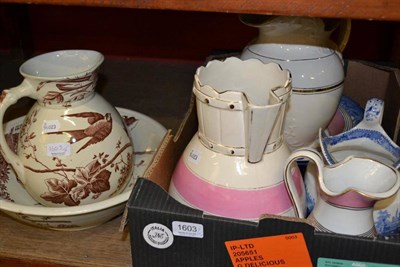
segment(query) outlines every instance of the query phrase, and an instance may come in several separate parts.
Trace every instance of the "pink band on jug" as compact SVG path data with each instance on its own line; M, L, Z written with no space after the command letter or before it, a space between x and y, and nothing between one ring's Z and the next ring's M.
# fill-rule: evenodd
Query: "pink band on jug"
M172 180L176 189L179 193L188 203L194 207L209 213L219 216L240 219L248 219L252 220L257 219L264 214L272 214L279 215L289 210L293 206L289 197L285 186L283 182L272 186L258 189L232 189L212 184L203 180L188 169L181 158L174 173ZM297 189L302 188L301 183L301 175L293 175ZM298 190L301 196L304 193Z
M359 193L354 191L351 191L339 196L331 197L325 195L324 198L330 203L336 206L339 206L344 208L353 209L360 209L371 208L374 204L376 201L375 199L371 199L367 197L366 197Z

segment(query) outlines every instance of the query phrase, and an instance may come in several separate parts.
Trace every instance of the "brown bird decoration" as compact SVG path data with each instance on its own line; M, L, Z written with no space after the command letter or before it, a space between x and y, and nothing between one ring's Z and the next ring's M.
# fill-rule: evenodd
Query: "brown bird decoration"
M66 133L72 136L69 141L70 145L71 144L78 142L83 139L90 137L90 139L76 152L78 153L82 150L89 146L97 143L102 141L111 133L112 129L112 118L110 113L107 113L104 115L94 112L81 112L83 113L69 114L62 117L69 117L86 118L89 124L89 126L85 129L65 131L50 132L46 134L62 134Z

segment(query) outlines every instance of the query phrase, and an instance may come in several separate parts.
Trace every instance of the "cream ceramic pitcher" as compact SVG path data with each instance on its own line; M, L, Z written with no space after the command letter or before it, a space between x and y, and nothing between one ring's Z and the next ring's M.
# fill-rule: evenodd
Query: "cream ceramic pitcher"
M381 124L384 114L384 101L377 98L370 98L365 105L364 119L352 128L337 135L330 136L324 131L320 130L319 138L320 148L325 161L330 165L335 164L350 156L360 156L370 158L387 164L399 170L400 168L400 148L389 136ZM374 207L374 216L375 224L378 234L388 236L400 233L400 190L397 194L390 198L378 201ZM304 179L307 195L309 209L313 209L313 204L316 194L315 181L314 176L316 172L310 165L305 173Z
M40 55L26 61L19 69L24 78L20 85L2 92L0 102L0 138L1 152L4 157L11 165L25 188L37 201L46 206L73 206L92 203L106 199L119 193L125 188L132 174L133 163L133 145L118 111L94 90L97 82L97 71L103 60L103 55L98 52L89 50L65 50L52 52ZM11 150L5 140L3 128L3 116L8 107L23 97L29 97L37 100L28 113L19 134L17 153Z
M243 61L237 58L232 57L223 61L213 60L204 67L198 68L194 80L193 91L195 96L199 124L198 131L187 146L177 165L168 191L175 199L189 206L197 208L214 215L247 220L258 220L263 213L293 216L293 210L283 182L283 164L289 155L289 151L283 139L282 126L285 113L285 105L291 93L291 80L289 72L280 68L276 63L266 64L254 59ZM301 175L297 172L299 188L302 189Z
M326 20L317 18L251 15L241 15L242 22L249 26L258 28L259 32L257 38L249 43L243 50L240 56L243 60L253 58L259 59L265 63L273 62L290 71L292 76L292 95L289 101L283 128L284 136L288 146L291 151L304 147L314 146L320 128L326 129L337 110L342 93L345 74L341 52L347 43L350 31L350 20ZM341 35L340 41L333 42L330 37L337 27Z
M308 218L319 231L367 237L372 237L376 235L376 230L374 225L373 212L374 205L376 201L389 198L396 194L400 186L400 174L394 167L369 158L351 156L333 165L329 165L325 166L322 156L315 150L311 149L296 150L288 159L285 175L285 182L296 210L295 211L301 218L306 212L304 206L304 199L298 196L293 178L289 169L290 165L298 158L307 158L315 164L317 172L316 183L318 186L319 195L317 198L315 206Z

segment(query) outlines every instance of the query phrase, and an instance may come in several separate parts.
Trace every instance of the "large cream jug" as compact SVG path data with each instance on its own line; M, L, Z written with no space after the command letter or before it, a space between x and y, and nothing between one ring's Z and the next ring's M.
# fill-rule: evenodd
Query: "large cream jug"
M284 164L290 153L283 139L282 126L286 108L286 103L291 93L291 74L274 63L266 64L254 59L243 61L237 58L232 57L223 61L213 60L204 67L199 67L195 75L193 90L195 96L199 124L198 131L187 146L177 165L168 191L175 199L187 205L204 211L209 214L232 218L256 221L263 214L277 214L289 216L295 215L283 181ZM301 176L297 169L295 175L300 195L304 195L304 191Z
M11 165L25 188L37 201L46 206L73 206L97 202L118 194L125 188L132 174L133 163L133 146L122 119L118 111L94 90L97 82L97 71L104 58L99 52L88 50L66 50L52 52L40 55L26 61L20 68L20 72L24 77L23 82L18 86L2 92L0 102L0 138L1 152L4 157ZM11 150L5 140L3 128L3 116L8 107L23 97L29 97L37 100L28 113L19 134L17 153Z

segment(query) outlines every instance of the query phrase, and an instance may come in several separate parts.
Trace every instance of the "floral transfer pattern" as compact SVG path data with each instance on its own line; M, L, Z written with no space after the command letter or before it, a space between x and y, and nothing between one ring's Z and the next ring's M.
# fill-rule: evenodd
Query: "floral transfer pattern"
M89 124L86 128L82 129L67 131L59 131L48 133L49 134L67 134L71 136L69 143L72 144L80 141L89 137L89 141L88 141L76 152L78 153L82 150L91 145L93 145L102 141L111 133L112 129L112 118L110 113L106 113L105 115L95 112L82 112L80 113L64 115L63 117L85 118Z
M87 94L94 92L94 88L97 82L97 74L95 71L94 73L88 74L82 77L71 78L69 79L54 80L44 81L38 84L36 91L39 91L47 85L51 85L56 84L52 88L59 90L48 90L44 96L41 100L45 105L60 104L65 107L70 107L72 102L79 101L85 98Z
M10 178L9 176L10 174L10 167L1 154L0 155L0 198L5 199L11 201L13 201L10 196L10 195L7 191L7 184ZM12 150L16 151L18 137L18 133L13 133L14 131L12 128L10 134L5 134L5 137L8 144Z
M8 93L6 90L3 90L0 95L0 103L2 103L6 97Z
M396 235L400 234L400 208L397 208L394 214L390 214L387 210L379 210L375 219L375 225L378 233L381 235L389 236L390 235Z
M29 132L29 125L36 121L37 112L33 111L27 117L25 123L21 128L19 141L21 141L20 147L24 153L26 159L38 164L43 168L35 169L25 163L25 168L36 173L51 173L53 177L44 179L48 190L40 196L45 200L57 204L64 204L68 206L75 206L80 204L81 200L88 198L90 196L94 199L98 198L102 193L110 190L110 184L109 179L113 171L120 176L118 186L114 193L119 192L121 188L130 177L132 165L133 157L132 153L122 153L133 144L129 143L123 144L119 140L115 145L114 156L103 152L92 156L92 160L85 165L72 168L67 165L60 157L54 156L52 159L53 164L42 162L36 154L38 148L34 144L34 139L37 138L35 132ZM96 143L105 139L107 135L102 140L96 139ZM86 144L93 144L90 140Z
M79 225L73 224L73 222L67 219L63 220L53 218L45 216L41 216L40 218L34 217L36 216L31 216L20 213L16 214L24 221L39 227L46 228L55 228L68 229L79 228Z
M117 206L110 206L110 199L103 201L105 206L91 211L86 210L81 214L77 212L85 209L84 206L71 208L79 208L67 216L59 216L59 214L48 214L47 208L35 200L31 198L22 186L18 186L17 178L15 173L10 166L9 180L6 184L6 192L9 193L11 200L2 199L5 206L13 211L0 210L15 220L38 227L56 230L78 230L93 227L106 222L123 212L126 202L133 187L136 182L138 177L142 177L147 167L152 160L155 152L165 134L166 130L153 123L153 119L142 118L141 115L134 111L117 108L127 126L126 128L130 137L134 137L134 169L127 186L122 190L123 198L119 201ZM26 116L23 116L6 124L4 128L6 137L11 135L15 136L14 141L17 142L20 129ZM38 212L33 214L27 213L30 207L36 207Z

